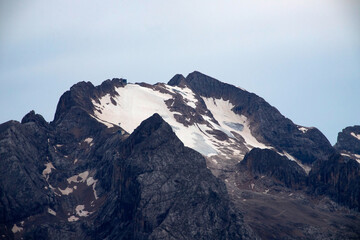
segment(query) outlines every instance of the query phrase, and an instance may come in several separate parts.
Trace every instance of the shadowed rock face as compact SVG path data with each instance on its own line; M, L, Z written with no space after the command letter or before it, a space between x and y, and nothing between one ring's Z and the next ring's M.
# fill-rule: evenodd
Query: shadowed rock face
M328 160L324 161L320 160L315 162L308 176L302 168L293 161L289 161L286 157L280 155L272 150L255 148L247 154L242 162L238 166L241 172L250 172L250 178L258 179L265 176L271 178L276 184L281 185L294 190L302 190L315 196L327 196L336 202L359 211L360 203L360 166L355 160L336 154L332 155Z
M360 154L360 126L354 126L350 127L347 127L344 129L338 135L337 142L334 147L340 151L346 151L350 153L356 154Z
M15 121L11 121L0 125L0 217L0 224L5 224L11 222L15 222L40 212L44 210L46 206L56 204L55 196L44 189L46 185L45 179L40 175L43 167L42 162L44 162L47 151L46 140L47 142L46 128L33 122L27 122L25 126Z
M338 154L334 154L328 161L320 161L315 163L310 173L309 178L309 187L315 194L320 195L325 195L329 196L335 201L354 209L359 210L360 208L360 165L355 160L344 157Z
M306 174L304 170L294 161L290 161L285 157L278 154L272 150L266 149L262 149L254 148L245 156L244 160L240 163L240 167L244 170L248 170L254 175L258 177L265 176L263 175L270 177L279 182L285 186L289 188L297 189L305 187L306 183Z

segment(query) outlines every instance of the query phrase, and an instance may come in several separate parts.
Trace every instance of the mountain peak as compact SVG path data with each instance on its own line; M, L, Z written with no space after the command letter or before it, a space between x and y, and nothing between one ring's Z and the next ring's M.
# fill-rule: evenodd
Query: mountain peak
M199 71L196 70L188 74L186 78L192 77L195 76L204 76L209 77L209 76Z
M187 83L195 81L209 81L210 79L210 82L216 80L214 81L219 81L217 80L212 78L198 71L194 71L190 73L189 73L186 78L181 74L176 74L168 83L168 85L172 86L176 86L183 87L186 85L188 85Z
M29 122L33 122L38 123L38 124L43 126L47 126L48 124L45 119L44 119L42 115L38 114L36 114L34 110L32 110L22 118L21 123L22 124L28 123Z
M64 115L66 113L73 107L79 107L89 113L93 113L93 108L92 99L96 100L109 93L112 96L117 95L117 92L115 90L116 87L122 87L127 84L127 80L120 78L113 78L112 80L108 79L104 81L101 85L95 87L91 82L87 82L83 81L76 84L71 87L70 90L65 92L61 97L58 103L55 115L54 122L58 122Z
M335 145L335 148L341 151L344 151L348 153L359 154L360 154L360 125L356 125L354 126L347 127L342 130L343 131L338 133L337 142Z
M166 124L166 123L163 119L158 113L154 113L152 116L144 120L139 126L139 127L134 130L134 133L141 132L151 132L155 131L161 127L163 125L161 124ZM167 124L168 129L171 130L171 127Z
M161 142L166 142L170 140L170 139L177 138L175 134L169 124L165 122L161 116L157 113L155 113L150 117L148 118L141 122L141 123L134 131L130 136L128 140L134 144L137 144L142 142L150 137L155 134L157 136L153 137L153 141L150 141L150 145L155 143L158 144ZM177 141L180 143L180 140Z
M186 85L186 81L185 77L181 74L176 74L168 83L168 85L173 86L178 86L182 87L182 86Z

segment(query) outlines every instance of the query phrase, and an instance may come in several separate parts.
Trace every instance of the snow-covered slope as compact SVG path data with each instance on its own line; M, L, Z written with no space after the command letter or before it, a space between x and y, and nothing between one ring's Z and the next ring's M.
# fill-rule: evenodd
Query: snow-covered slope
M270 148L264 144L259 142L252 134L249 126L249 122L246 117L246 116L235 114L232 110L235 106L228 101L224 101L223 99L203 98L205 102L207 107L211 112L216 120L218 121L219 125L215 125L215 128L226 133L229 137L236 138L232 132L239 134L245 141L245 145L250 149L255 147L260 148Z
M93 117L109 127L116 125L131 133L143 121L155 113L157 113L166 121L170 124L173 130L185 145L196 150L206 156L219 155L232 155L243 156L246 152L254 147L263 148L268 148L270 147L258 141L252 134L246 117L236 114L232 111L233 105L228 101L222 99L206 98L202 97L207 109L200 112L199 100L190 88L186 87L176 87L162 84L155 87L143 86L136 84L128 84L124 87L119 87L115 89L118 95L114 96L108 94L97 100L92 101L95 109ZM176 115L182 115L181 109L186 106L193 109L195 113L193 115L200 115L199 122L188 117L185 124L177 120ZM182 100L178 111L170 108L174 105L174 101L170 106L166 102L179 96Z
M161 83L153 85L143 83L139 84L127 84L123 86L115 87L113 92L106 94L99 98L92 99L94 110L92 116L97 120L110 128L116 126L120 127L130 134L140 125L140 123L157 112L172 128L175 133L185 146L189 147L199 152L206 157L210 161L214 168L223 168L225 164L234 164L242 160L246 154L253 148L272 149L290 160L298 163L306 172L310 172L310 166L302 163L292 155L286 151L275 147L270 142L264 142L263 137L259 137L252 132L251 123L258 120L255 119L249 120L247 116L239 114L234 112L235 106L229 99L225 100L221 97L202 96L194 92L190 86L184 85L174 86ZM311 129L296 125L301 133L304 133Z

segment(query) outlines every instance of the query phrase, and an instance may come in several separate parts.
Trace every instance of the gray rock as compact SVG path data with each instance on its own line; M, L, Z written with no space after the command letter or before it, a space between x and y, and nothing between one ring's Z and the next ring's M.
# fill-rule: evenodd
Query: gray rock
M360 139L355 136L360 136L360 126L356 125L351 127L347 127L344 129L339 133L337 138L337 142L334 147L340 151L344 151L355 154L360 154Z

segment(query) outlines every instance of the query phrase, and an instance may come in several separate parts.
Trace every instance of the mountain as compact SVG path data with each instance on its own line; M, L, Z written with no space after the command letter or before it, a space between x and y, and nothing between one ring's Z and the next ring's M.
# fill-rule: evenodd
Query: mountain
M333 147L318 129L295 124L260 97L243 89L224 83L198 72L194 72L185 77L177 73L167 84L128 83L125 79L106 80L99 87L87 82L78 82L60 97L53 122L47 123L40 114L30 111L20 122L10 121L0 125L0 236L5 239L230 239L360 239L359 187L360 179L360 168L357 157L360 132L358 127L346 128L339 135L337 144Z

